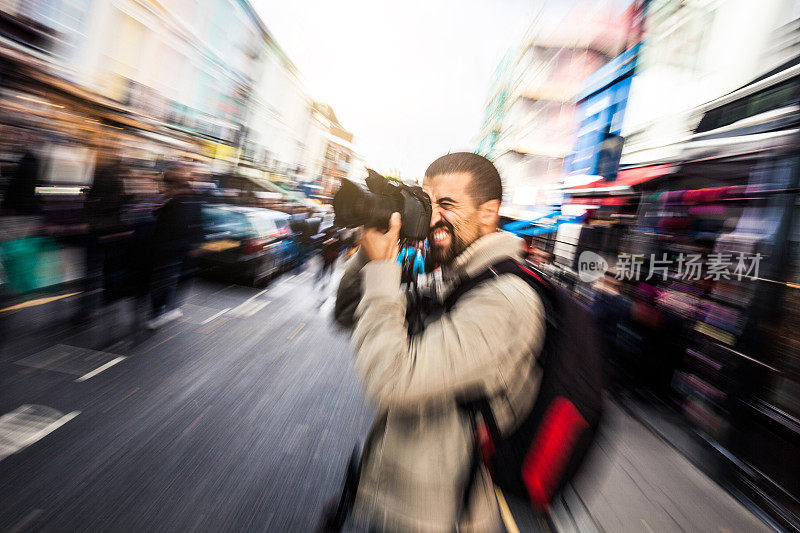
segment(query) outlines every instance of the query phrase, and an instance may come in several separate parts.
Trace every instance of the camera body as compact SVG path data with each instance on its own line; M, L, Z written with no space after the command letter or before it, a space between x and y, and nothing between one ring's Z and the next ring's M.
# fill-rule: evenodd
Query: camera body
M402 223L400 231L400 238L416 241L423 241L428 235L432 209L430 197L419 187L388 179L368 168L369 175L366 180L368 191L349 180L343 178L341 187L334 197L333 202L336 225L342 227L362 226L388 229L389 220L393 212L401 213Z

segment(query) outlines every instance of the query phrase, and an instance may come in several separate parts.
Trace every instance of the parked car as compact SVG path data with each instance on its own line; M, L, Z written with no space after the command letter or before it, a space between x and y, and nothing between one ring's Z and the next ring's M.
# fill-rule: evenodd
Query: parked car
M202 207L206 226L205 243L200 247L206 252L200 255L198 261L201 270L217 272L233 279L253 285L267 281L276 275L297 265L299 260L299 246L289 224L290 216L284 213L266 209L217 204L209 204Z

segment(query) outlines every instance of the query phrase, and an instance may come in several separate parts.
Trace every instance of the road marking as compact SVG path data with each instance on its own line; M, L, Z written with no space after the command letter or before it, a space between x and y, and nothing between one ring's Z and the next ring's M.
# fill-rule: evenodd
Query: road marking
M208 410L207 406L200 415L196 417L196 418L181 434L177 440L181 440L188 432L190 432L192 428L194 428L197 423L202 419Z
M80 411L73 411L65 415L54 409L44 406L26 404L0 418L0 460L27 447L65 424L80 414Z
M237 318L246 318L251 316L265 307L271 302L269 301L255 302L248 300L228 312L225 316Z
M297 285L293 283L283 283L276 287L270 292L270 296L274 298L283 296L297 288Z
M243 303L247 303L250 302L254 300L265 293L269 290L269 288L265 288L258 293L251 297L244 301L246 302Z
M214 296L218 294L235 286L234 284L231 284L227 286L214 292L208 296Z
M8 533L19 533L22 531L43 512L41 509L33 509L30 513L16 524Z
M212 332L231 321L231 318L221 317L220 319L199 328L195 332L195 333L204 335Z
M501 516L505 526L509 533L520 533L512 514L504 497L501 490L496 486L494 487L498 503L500 508Z
M42 368L47 368L53 366L55 362L63 359L66 357L73 356L75 355L67 351L63 351L57 353L53 356L42 361L39 365Z
M225 313L231 309L232 308L228 307L206 319L201 322L201 326L207 324Z
M304 328L306 324L305 322L301 322L292 333L288 336L287 340L291 340Z
M0 308L0 313L10 311L33 307L41 305L62 299L81 294L81 291L76 292L50 297L41 298L28 301L1 309Z
M125 356L121 356L114 359L92 371L76 379L75 382L83 382L91 378L109 368L122 361L127 358Z
M641 522L645 527L649 533L654 533L653 529L649 526L649 525L644 519L640 519Z
M58 344L14 362L15 364L38 369L69 374L79 377L88 373L116 358L120 354L95 350L62 344Z
M332 312L335 304L335 297L330 295L319 307L321 313L326 315Z

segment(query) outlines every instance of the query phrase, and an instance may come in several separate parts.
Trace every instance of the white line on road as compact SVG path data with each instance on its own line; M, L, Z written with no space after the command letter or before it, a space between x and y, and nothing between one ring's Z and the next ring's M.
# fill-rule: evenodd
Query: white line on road
M127 358L123 356L121 356L114 359L92 371L76 379L75 382L83 382L93 377Z
M329 296L320 306L320 313L325 315L329 314L333 311L335 304L335 296Z
M232 308L228 307L206 319L201 322L201 326L207 324L225 313L231 310L231 309Z
M288 340L292 340L305 326L305 322L301 322L293 332L289 335Z
M250 302L254 300L265 293L270 289L268 288L266 288L261 291L253 296L247 299L244 303L246 303Z
M228 312L226 316L238 318L246 318L251 316L265 307L270 303L270 301L252 302L248 300Z
M286 283L286 282L277 286L270 292L270 296L274 298L281 297L291 292L297 288L297 285L293 283Z
M235 285L233 284L231 284L227 286L214 292L208 296L215 296L220 293L231 288L235 287Z
M65 424L80 414L80 411L74 411L62 416L60 412L48 407L37 405L24 405L0 418L0 460L27 447Z

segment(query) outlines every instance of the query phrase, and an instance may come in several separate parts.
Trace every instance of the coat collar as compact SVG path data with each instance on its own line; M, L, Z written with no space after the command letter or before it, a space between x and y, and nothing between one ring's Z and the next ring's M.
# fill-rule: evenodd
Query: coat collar
M447 276L452 279L462 279L479 274L493 264L505 259L510 258L521 260L523 256L522 239L510 233L502 231L498 231L486 235L476 240L463 252L457 256L446 270Z

